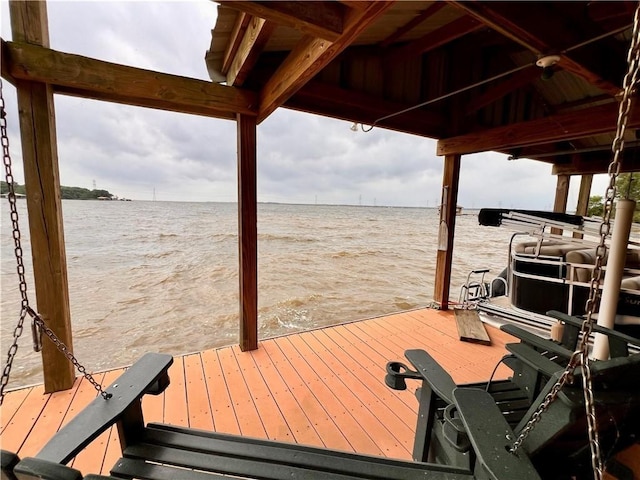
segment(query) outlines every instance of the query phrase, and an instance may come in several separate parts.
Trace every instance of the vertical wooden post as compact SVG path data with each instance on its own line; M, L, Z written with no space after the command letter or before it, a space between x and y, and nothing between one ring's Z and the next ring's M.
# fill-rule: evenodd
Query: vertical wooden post
M257 300L257 174L256 159L257 155L256 140L256 117L237 114L238 154L238 204L239 226L238 231L239 239L240 319L240 347L242 351L258 349Z
M555 198L553 211L559 213L566 213L570 182L570 176L562 174L557 176L557 182ZM552 228L551 230L551 234L562 235L563 231L562 229Z
M52 89L48 84L19 81L17 85L17 92L30 232L37 304L37 308L47 325L72 352L72 337L69 302L66 254L65 249L55 126L55 115ZM13 41L30 43L49 47L49 41L46 2L10 1L10 10ZM59 352L52 342L44 337L42 353L45 392L52 392L70 388L74 381L74 368L65 356Z
M591 190L593 175L591 174L586 174L581 176L581 180L580 187L576 209L576 215L587 216L588 211L588 207ZM573 237L576 238L583 238L582 234L574 232Z
M449 300L451 270L456 217L456 212L461 159L459 154L445 155L444 164L442 201L440 209L440 224L438 238L434 293L434 301L438 303L442 310L448 310Z

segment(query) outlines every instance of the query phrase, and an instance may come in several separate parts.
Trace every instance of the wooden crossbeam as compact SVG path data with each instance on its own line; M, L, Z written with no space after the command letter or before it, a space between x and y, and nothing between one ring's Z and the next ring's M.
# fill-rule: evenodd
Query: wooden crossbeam
M244 12L239 12L228 42L223 58L222 68L221 70L223 74L227 73L242 41L246 30L252 17Z
M559 141L570 140L610 132L615 130L618 112L618 103L612 103L551 116L543 118L471 133L464 134L456 137L445 138L438 141L437 150L437 155L446 155L454 153L464 154L488 151L502 151L535 145ZM636 128L640 126L640 109L635 105L629 113L627 128Z
M343 33L335 42L316 37L306 36L300 41L266 83L260 93L259 122L266 118L343 51L354 40L389 8L393 5L394 1L377 1L371 3L367 8L360 11L353 11L345 22Z
M256 17L251 17L245 30L229 68L226 73L227 85L241 86L244 82L248 73L255 64L276 26L275 23Z
M504 81L489 88L481 94L474 97L466 106L466 113L470 114L496 101L514 91L522 87L531 83L534 79L540 75L540 70L537 66L533 65L514 74Z
M343 89L334 85L315 81L311 81L286 102L286 107L298 110L344 119L350 121L356 121L371 125L375 120L391 113L407 109L407 104L382 100L378 97L358 91ZM422 110L413 110L381 122L380 127L423 136L438 137L445 133L447 125L446 118L440 113Z
M335 41L343 34L345 12L349 9L336 2L321 1L305 2L242 1L222 0L219 3L263 19L269 20L277 24L291 27L311 36L322 38L329 41Z
M475 19L467 16L463 16L436 30L428 33L421 37L402 47L392 51L384 58L387 62L394 63L406 60L435 49L472 32L477 31L485 26Z
M257 99L254 92L204 81L115 64L73 54L64 53L35 45L9 42L2 40L2 77L10 79L34 81L52 85L56 93L60 93L139 106L227 119L235 119L237 113L256 116L257 110Z
M507 2L470 2L454 1L455 5L484 24L539 56L555 52L561 52L563 48L568 48L584 40L571 33L569 28L557 18L549 15L539 18L533 18L540 13L532 9L524 11L521 4L506 5ZM607 79L593 67L582 62L577 61L573 54L560 53L560 58L559 66L581 78L611 95L617 95L622 88Z
M379 43L379 47L387 47L401 38L406 34L415 28L427 19L432 16L446 6L446 2L437 2L432 4L427 8L403 26L399 28L386 38Z

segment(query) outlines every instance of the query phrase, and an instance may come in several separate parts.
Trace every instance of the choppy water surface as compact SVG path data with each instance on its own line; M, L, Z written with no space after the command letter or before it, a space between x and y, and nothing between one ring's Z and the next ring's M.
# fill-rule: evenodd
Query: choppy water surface
M129 364L148 350L179 354L235 343L238 337L238 249L236 204L216 203L63 201L65 231L75 354L93 371ZM258 230L259 334L261 338L424 306L432 301L437 241L438 214L434 209L339 206L260 204L258 208ZM457 217L451 297L455 299L470 269L488 266L495 275L506 265L508 230L478 226L475 213ZM20 303L7 204L4 198L1 212L2 350L3 362L12 337ZM30 332L26 328L16 359L10 387L41 382L39 356L31 351ZM18 201L31 302L35 305L25 201Z

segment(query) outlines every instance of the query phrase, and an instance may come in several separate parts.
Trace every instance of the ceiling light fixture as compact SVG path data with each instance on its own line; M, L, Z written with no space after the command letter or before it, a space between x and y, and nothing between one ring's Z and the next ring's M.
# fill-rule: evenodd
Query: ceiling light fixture
M541 80L547 80L551 79L554 74L553 66L558 63L561 59L559 55L546 55L541 57L536 61L536 65L542 68Z

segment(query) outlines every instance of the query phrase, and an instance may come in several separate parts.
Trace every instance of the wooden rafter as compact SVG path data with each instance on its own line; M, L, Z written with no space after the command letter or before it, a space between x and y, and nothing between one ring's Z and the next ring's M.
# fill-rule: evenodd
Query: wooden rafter
M576 156L568 163L555 164L552 169L552 174L557 175L578 175L601 174L607 172L611 159L611 152L600 152L596 154L583 154ZM625 155L622 159L620 167L620 172L636 172L640 171L640 155Z
M505 5L510 2L467 2L457 1L453 3L468 14L537 55L545 55L551 53L559 52L560 58L559 66L581 78L611 95L615 95L620 92L621 87L604 78L601 73L596 71L590 66L576 60L572 54L562 53L562 50L571 47L582 40L571 34L561 20L546 15L543 19L531 17L535 13L540 13L531 9L531 16L522 11L522 2L511 2L514 5ZM511 15L509 9L517 9L518 15Z
M312 81L307 84L288 101L285 106L293 109L318 113L337 118L342 118L349 121L356 121L371 125L378 119L391 113L400 111L407 108L406 104L382 100L378 97L356 91L343 89L333 85ZM403 132L434 137L443 134L447 123L443 115L435 112L420 110L414 110L397 116L389 118L381 123L383 127ZM343 114L348 111L348 115Z
M223 59L221 72L226 75L229 69L239 47L244 37L244 34L249 24L251 16L243 12L239 12L232 32L226 47Z
M251 17L228 70L226 73L227 85L241 86L244 82L248 73L254 65L276 26L273 22L256 17Z
M427 19L446 6L446 2L435 2L407 23L398 29L379 43L379 47L387 47L398 40L422 23Z
M540 69L533 65L513 74L506 80L489 88L481 94L474 97L466 107L466 113L470 114L496 101L510 93L526 85L531 83L534 79L540 75Z
M437 155L445 155L455 153L466 154L487 151L502 151L540 144L568 140L606 133L615 130L618 111L618 104L607 104L551 116L539 119L466 134L455 137L438 140ZM627 127L635 128L640 126L640 109L636 105L630 112Z
M430 32L402 47L389 52L385 60L391 63L399 62L419 55L428 52L470 33L485 27L484 25L475 19L467 16L463 16L440 28L434 31Z
M253 92L199 80L161 73L115 64L73 54L65 53L34 45L9 42L2 40L2 77L9 79L36 81L52 85L55 92L71 95L133 105L235 120L237 112L247 115L256 115L257 98Z
M255 1L238 1L220 0L219 3L263 19L269 20L277 24L292 27L308 35L331 41L337 40L343 32L344 20L346 8L342 5L336 2L321 1L307 2Z
M351 44L354 39L390 7L393 5L394 1L377 1L371 3L367 8L360 11L353 11L345 22L343 34L334 42L330 42L321 38L306 36L300 41L262 88L260 95L260 102L258 120L262 121L281 105Z

